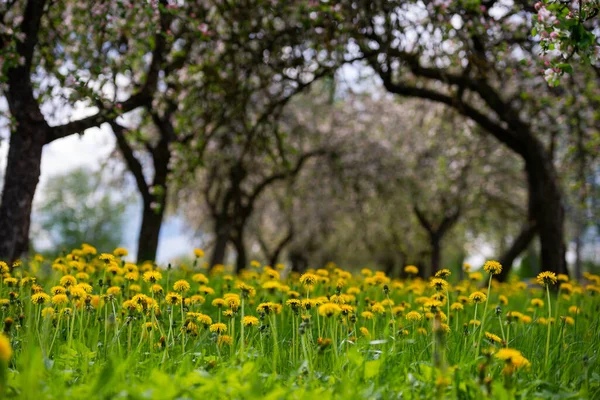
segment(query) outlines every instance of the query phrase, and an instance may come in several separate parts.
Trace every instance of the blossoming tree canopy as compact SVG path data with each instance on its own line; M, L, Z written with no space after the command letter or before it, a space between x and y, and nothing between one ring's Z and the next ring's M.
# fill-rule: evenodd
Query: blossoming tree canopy
M542 53L546 59L545 63L547 67L544 71L544 76L549 85L554 86L558 85L562 75L573 73L572 61L587 65L591 65L594 69L598 68L600 49L596 32L598 25L598 14L600 10L600 5L594 1L550 1L546 0L535 3L534 7L537 14L531 35L539 37Z

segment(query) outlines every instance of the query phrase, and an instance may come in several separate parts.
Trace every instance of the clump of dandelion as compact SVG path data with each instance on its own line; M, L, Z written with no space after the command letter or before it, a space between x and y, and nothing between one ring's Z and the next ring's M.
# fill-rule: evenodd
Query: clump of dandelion
M550 293L550 286L556 284L557 280L557 276L554 272L547 271L539 273L537 277L537 281L540 285L545 286L547 296L548 310L548 321L552 318L551 306ZM551 332L551 324L548 324L547 329L547 339L546 343L544 364L546 368L547 367L549 352Z

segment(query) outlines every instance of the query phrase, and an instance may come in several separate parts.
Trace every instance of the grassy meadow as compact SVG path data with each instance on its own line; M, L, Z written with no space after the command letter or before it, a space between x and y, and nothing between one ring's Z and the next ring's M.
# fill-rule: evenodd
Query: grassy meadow
M47 399L189 399L199 398L232 399L435 398L481 399L600 398L599 338L600 277L587 274L583 283L574 282L566 276L543 273L530 282L514 281L500 284L492 279L502 266L490 260L479 270L471 272L466 265L463 280L443 269L430 279L419 278L416 266L404 267L404 279L393 279L380 272L364 269L355 275L332 264L300 274L253 262L237 276L221 265L207 271L203 251L196 249L194 264L161 268L149 263L138 265L122 261L128 251L117 248L113 254L98 254L94 247L86 245L52 261L38 257L11 265L1 262L0 311L4 327L0 339L0 398Z

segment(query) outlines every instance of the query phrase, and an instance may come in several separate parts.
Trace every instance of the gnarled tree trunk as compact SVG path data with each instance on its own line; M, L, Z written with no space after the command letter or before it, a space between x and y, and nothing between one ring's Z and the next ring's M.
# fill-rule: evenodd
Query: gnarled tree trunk
M30 219L35 191L39 180L42 151L45 141L44 123L30 119L25 119L18 126L11 136L5 179L0 208L0 260L13 261L20 256L24 243L28 243Z
M557 273L568 274L565 255L566 249L564 238L564 221L565 213L562 201L562 196L554 166L539 141L535 140L527 144L528 148L525 158L525 165L527 176L532 213L538 227L541 247L541 260L543 269Z

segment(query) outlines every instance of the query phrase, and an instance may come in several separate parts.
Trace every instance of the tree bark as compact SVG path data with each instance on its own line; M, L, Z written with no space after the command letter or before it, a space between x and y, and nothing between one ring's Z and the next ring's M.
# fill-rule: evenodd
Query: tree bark
M440 268L441 256L441 241L442 237L435 235L431 235L430 238L431 254L430 263L430 267L429 276L433 276Z
M291 268L292 272L303 273L308 267L309 261L307 257L300 251L296 250L292 250L289 254L289 259L291 264Z
M161 205L159 209L153 209L150 203L144 203L143 207L142 220L138 241L137 261L140 263L146 261L154 261L156 257L159 240L159 237L164 215L164 204Z
M565 213L562 201L562 197L557 178L557 174L551 161L537 140L533 140L532 143L528 143L529 150L525 159L532 215L538 226L541 248L541 262L544 270L568 275L565 255L566 249L564 238L564 221Z
M38 34L45 6L45 0L29 0L25 6L22 23L19 28L25 35L25 41L17 41L17 56L24 58L23 63L7 71L8 89L5 93L10 112L16 123L16 127L11 133L5 179L0 208L0 259L13 262L28 241L30 218L34 194L39 180L42 150L49 134L50 128L41 112L33 91L30 75L34 50L38 42ZM6 46L2 38L0 38L0 47Z
M279 258L281 254L285 248L293 239L294 235L294 231L291 226L287 234L278 244L269 258L270 265L274 267L278 262Z
M232 237L232 243L236 249L237 254L236 261L236 273L240 273L247 265L247 254L243 236L243 230L238 230Z
M16 130L11 134L4 186L0 208L0 259L12 262L21 255L17 248L28 242L30 219L35 191L39 180L42 151L45 141L45 123L32 118L23 120L18 125Z
M216 220L215 225L215 243L212 252L210 262L210 267L212 267L219 264L223 264L225 259L227 249L227 245L230 241L231 229L229 222L226 218L221 216Z

